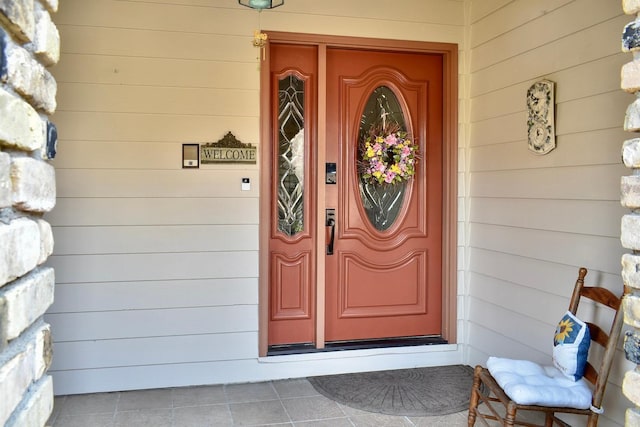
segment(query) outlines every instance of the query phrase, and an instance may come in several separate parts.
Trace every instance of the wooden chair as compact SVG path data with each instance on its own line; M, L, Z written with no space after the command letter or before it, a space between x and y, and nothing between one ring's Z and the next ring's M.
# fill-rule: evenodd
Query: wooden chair
M620 333L623 316L620 306L622 297L618 297L605 288L591 287L584 286L584 279L587 273L587 268L580 268L578 276L568 310L575 315L581 299L586 298L615 310L614 319L608 333L597 325L584 321L588 325L591 337L590 357L586 367L584 378L593 385L592 402L591 409L578 409L562 407L549 407L517 404L508 397L487 369L479 365L475 367L473 385L471 394L468 418L468 425L473 426L478 418L486 426L490 425L487 420L499 421L505 426L519 425L530 426L538 425L516 418L518 411L539 411L545 414L545 426L553 426L555 422L562 426L569 426L564 422L556 417L555 413L564 413L584 415L588 417L587 426L592 427L597 425L599 415L602 411L601 406L606 385ZM591 350L596 342L604 348L597 369L595 368ZM478 409L479 403L485 403L487 411Z

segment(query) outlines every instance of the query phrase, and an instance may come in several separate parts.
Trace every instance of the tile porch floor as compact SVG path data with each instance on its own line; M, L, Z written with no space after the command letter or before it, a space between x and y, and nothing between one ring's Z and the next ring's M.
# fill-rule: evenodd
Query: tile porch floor
M164 427L239 426L342 427L379 426L416 427L434 426L461 427L467 425L467 410L447 416L423 417L388 416L361 411L337 403L319 394L305 378L255 383L191 387L64 396L56 397L53 413L47 425L54 427L141 427L145 426Z

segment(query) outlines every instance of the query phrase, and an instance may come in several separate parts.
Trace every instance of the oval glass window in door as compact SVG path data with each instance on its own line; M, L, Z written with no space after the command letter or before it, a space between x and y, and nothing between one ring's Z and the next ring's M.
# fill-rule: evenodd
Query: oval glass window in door
M407 135L406 123L399 100L391 89L385 86L380 86L374 90L367 101L361 118L358 137L357 164L359 187L362 204L370 223L379 231L385 231L393 225L401 210L407 187L407 179L400 179L400 175L406 175L406 171L395 173L399 165L406 169L407 164L399 164L400 158L397 149L391 145L396 144L396 139L389 145L384 140L386 136ZM412 158L410 166L412 174L414 166Z

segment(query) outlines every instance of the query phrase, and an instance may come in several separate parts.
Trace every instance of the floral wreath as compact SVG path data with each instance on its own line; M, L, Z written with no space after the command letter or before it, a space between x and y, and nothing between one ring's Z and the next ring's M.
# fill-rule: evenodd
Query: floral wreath
M372 125L360 147L360 168L362 177L365 181L375 184L394 184L409 180L415 173L418 146L409 138L407 132L403 131L397 123L388 123L381 125Z

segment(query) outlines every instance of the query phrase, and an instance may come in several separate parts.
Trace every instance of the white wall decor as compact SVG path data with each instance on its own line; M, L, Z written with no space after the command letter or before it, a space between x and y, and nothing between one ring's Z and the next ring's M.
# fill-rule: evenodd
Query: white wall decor
M527 91L527 108L528 116L527 120L528 138L528 144L529 150L537 154L546 154L556 147L554 118L555 112L554 87L554 82L547 80L542 80L533 84Z

